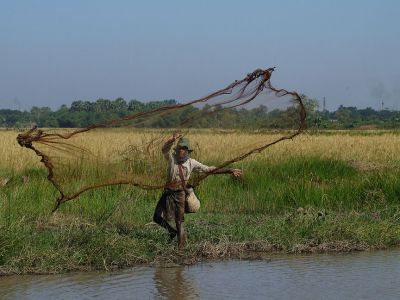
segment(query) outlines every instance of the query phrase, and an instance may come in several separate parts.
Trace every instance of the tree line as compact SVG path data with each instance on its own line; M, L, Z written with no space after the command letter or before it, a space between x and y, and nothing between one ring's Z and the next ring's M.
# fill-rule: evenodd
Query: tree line
M47 107L33 107L28 111L5 109L0 109L0 127L13 128L29 128L35 125L42 127L75 128L85 127L92 124L101 123L127 116L135 113L149 110L164 106L170 106L178 104L175 99L145 102L135 100L125 101L122 97L114 100L100 99L93 102L87 101L74 101L70 106L64 105L54 111ZM206 128L291 128L296 125L296 116L293 108L269 110L265 105L249 109L221 110L211 114L207 113L214 109L207 105L200 109L190 105L165 117L152 117L139 125L143 127L156 128L169 128L176 127L194 113L199 112L202 117L197 119L192 126ZM359 109L355 107L346 107L342 105L335 111L318 111L318 101L301 94L307 111L307 122L309 128L343 129L363 127L367 126L381 128L400 128L400 111L381 110L377 111L371 108Z

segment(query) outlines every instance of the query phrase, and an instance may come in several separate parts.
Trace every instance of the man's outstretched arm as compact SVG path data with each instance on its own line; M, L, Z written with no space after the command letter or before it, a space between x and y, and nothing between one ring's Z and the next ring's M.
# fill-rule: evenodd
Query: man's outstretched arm
M242 171L241 169L231 168L220 168L212 171L209 173L216 174L230 174L235 177L240 177L242 175Z
M212 174L230 174L235 177L239 177L242 175L242 171L241 169L231 168L219 168L207 166L195 160L193 160L194 164L194 171Z

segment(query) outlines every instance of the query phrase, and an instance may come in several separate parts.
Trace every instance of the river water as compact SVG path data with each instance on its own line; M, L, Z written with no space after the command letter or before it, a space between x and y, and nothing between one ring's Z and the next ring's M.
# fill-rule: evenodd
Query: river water
M400 250L383 251L342 254L333 254L298 256L271 256L269 260L259 261L233 261L204 263L192 266L158 267L138 267L114 273L80 273L57 275L13 276L0 277L0 299L167 299L359 299L400 299Z

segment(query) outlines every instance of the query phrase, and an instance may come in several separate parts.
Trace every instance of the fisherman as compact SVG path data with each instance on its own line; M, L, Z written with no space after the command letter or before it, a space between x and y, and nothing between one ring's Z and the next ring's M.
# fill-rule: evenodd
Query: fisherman
M168 167L167 180L164 191L156 206L153 218L154 222L167 229L171 242L177 235L178 239L178 248L181 249L185 246L186 239L184 229L184 224L185 203L187 195L187 183L192 172L198 172L216 174L230 174L235 177L239 177L242 173L241 169L227 168L222 168L210 167L203 164L190 157L193 150L188 139L183 137L179 132L175 132L171 138L166 141L162 148L163 155L168 162ZM167 220L175 219L176 229L171 226ZM172 154L171 149L177 138L179 140Z

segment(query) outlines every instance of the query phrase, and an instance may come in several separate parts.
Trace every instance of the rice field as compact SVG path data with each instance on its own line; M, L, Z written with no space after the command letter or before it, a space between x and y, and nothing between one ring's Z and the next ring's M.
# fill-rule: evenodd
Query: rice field
M400 133L397 131L334 131L318 133L314 132L306 132L290 141L285 141L274 146L260 154L255 155L251 160L266 160L270 162L280 162L293 157L316 157L339 160L350 162L370 162L399 165ZM211 160L216 158L226 159L231 150L222 152L219 149L231 149L236 152L250 148L249 146L271 141L282 136L282 134L272 133L255 133L203 130L198 130L187 135L195 145L201 145L199 160ZM106 156L110 151L116 153L124 150L126 146L154 133L160 134L156 131L149 130L142 132L136 130L118 129L109 129L107 130L98 130L86 133L84 137L78 139L77 143L101 156ZM0 162L0 169L19 171L30 168L39 168L41 165L34 153L19 146L16 141L17 132L12 130L0 130L0 154L3 159ZM218 151L217 156L214 149Z

